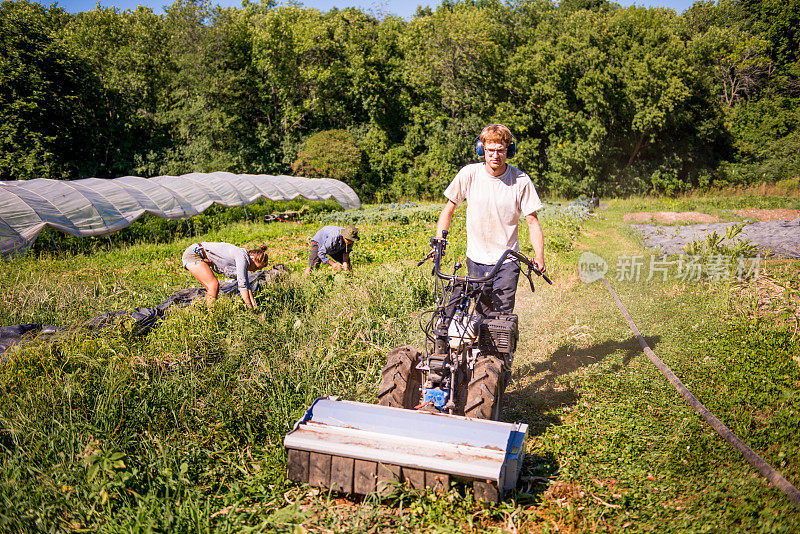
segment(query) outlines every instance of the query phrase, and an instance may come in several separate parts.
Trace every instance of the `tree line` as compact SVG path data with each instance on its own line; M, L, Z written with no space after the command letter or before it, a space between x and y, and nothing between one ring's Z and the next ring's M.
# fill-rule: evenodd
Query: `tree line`
M605 0L444 0L435 9L419 8L411 20L352 8L322 12L293 4L279 7L271 0L256 5L245 0L241 8L222 8L201 0L177 0L160 15L142 6L132 12L106 8L75 14L23 0L4 0L0 5L0 179L112 177L222 171L333 177L347 182L366 200L386 201L407 198L437 198L460 166L474 160L474 139L486 123L503 122L516 134L518 151L511 163L529 173L540 190L564 195L649 193L672 194L692 188L782 180L800 174L800 60L800 0L725 0L697 3L681 15L664 8L621 7Z

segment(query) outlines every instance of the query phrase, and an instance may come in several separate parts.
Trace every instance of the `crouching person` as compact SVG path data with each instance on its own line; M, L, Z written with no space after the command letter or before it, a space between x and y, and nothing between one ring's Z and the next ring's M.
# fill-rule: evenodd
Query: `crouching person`
M313 236L310 242L309 262L304 272L305 276L309 274L311 270L322 264L328 265L333 271L342 270L349 272L353 271L350 260L350 254L355 242L359 240L359 230L353 225L342 227L331 225L322 228Z
M206 303L210 308L218 296L219 282L214 273L220 274L237 281L239 292L247 308L255 309L256 305L251 290L247 273L263 269L267 266L268 260L267 247L263 245L260 249L248 250L228 243L218 242L203 242L190 245L184 252L182 258L183 266L206 288Z

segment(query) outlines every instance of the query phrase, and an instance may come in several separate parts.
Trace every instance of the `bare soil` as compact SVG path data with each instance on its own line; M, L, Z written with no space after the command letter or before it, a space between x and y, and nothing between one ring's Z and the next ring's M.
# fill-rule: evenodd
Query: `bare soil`
M663 224L673 224L678 222L699 223L709 223L718 222L720 219L716 216L693 211L683 212L670 212L661 211L657 212L640 212L628 213L623 216L623 221L627 223L635 223L637 224L653 222Z
M665 224L673 224L682 222L693 223L712 223L721 221L718 216L694 211L680 212L657 211L659 212L636 212L628 213L623 216L623 221L630 224L654 223ZM800 210L786 209L759 209L754 208L731 210L736 214L742 217L753 219L757 221L791 221L800 217Z
M734 241L745 240L757 246L762 255L795 259L800 257L800 213L794 220L777 219L763 220L746 224ZM685 245L693 241L704 240L710 233L715 232L724 237L726 228L737 223L708 223L681 225L666 227L656 224L631 224L631 227L637 230L643 238L645 246L656 249L665 254L682 253ZM775 212L779 211L790 212L794 210L758 210ZM793 215L788 212L784 217ZM771 216L777 216L774 212Z
M784 209L741 209L739 210L732 210L738 215L760 221L774 221L778 220L787 221L791 221L800 217L800 210Z

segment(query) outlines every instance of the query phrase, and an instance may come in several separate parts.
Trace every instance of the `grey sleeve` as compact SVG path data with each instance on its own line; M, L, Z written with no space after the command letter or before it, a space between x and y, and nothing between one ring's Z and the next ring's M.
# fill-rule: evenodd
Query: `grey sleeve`
M328 264L329 262L329 258L327 254L327 236L323 236L323 238L318 243L318 255L320 259L323 263Z
M237 284L239 289L250 289L248 273L247 271L250 262L248 252L244 249L239 249L242 251L236 254L235 261L236 263L235 268Z
M336 240L340 233L340 227L334 226L326 226L320 233L321 237L318 241L318 254L323 263L328 264L330 260L328 254L329 251L333 249L336 243Z

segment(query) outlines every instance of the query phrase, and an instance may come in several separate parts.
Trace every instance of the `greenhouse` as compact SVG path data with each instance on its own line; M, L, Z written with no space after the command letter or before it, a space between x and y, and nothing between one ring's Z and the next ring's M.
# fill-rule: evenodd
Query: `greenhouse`
M0 254L7 255L26 251L44 228L48 226L74 236L83 237L107 236L127 227L145 213L167 219L185 219L201 213L215 203L224 207L245 206L262 198L274 201L286 201L301 197L310 201L334 200L347 209L361 207L359 197L349 186L338 180L322 178L242 174L216 173L193 173L180 176L159 176L151 178L128 176L112 179L91 178L71 181L36 179L21 181L0 181Z

